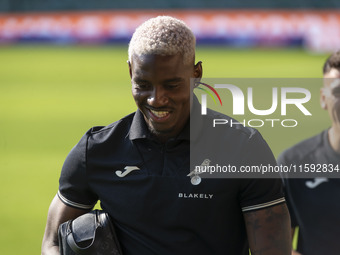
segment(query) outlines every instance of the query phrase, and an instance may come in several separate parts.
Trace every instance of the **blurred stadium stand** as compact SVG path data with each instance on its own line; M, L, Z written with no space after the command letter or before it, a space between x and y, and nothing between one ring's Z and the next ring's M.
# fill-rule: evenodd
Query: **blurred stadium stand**
M277 9L329 9L340 8L340 0L293 0L295 1L279 0L274 1L268 0L230 0L226 1L222 0L148 0L144 1L136 0L83 0L82 1L68 0L0 0L0 12L19 12L52 11L62 11L66 10L70 11L81 10L104 10L127 9L202 9L206 8L213 9L228 8L232 9L237 8L245 9L250 8L262 9L266 8Z
M0 0L0 44L27 43L37 42L62 44L77 43L115 43L128 42L133 32L137 26L147 19L159 15L170 15L182 19L191 27L197 38L199 44L216 44L234 47L303 47L314 52L330 52L338 49L340 44L340 0L296 0L292 1L282 0L257 0L148 0L144 1L136 0L80 0Z

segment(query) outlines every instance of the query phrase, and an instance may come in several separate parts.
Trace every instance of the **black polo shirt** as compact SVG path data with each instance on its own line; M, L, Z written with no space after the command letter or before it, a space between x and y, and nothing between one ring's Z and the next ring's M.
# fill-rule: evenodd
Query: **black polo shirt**
M253 210L284 202L280 180L256 179L203 179L199 185L191 184L190 171L190 128L189 121L178 137L163 144L154 139L147 128L142 113L137 111L106 127L95 127L89 130L72 150L65 161L60 178L59 197L65 204L78 208L90 209L99 199L103 209L109 213L113 220L125 255L146 254L198 254L248 254L248 244L242 211ZM271 163L276 161L259 133L254 130L238 126L224 131L230 142L224 145L226 151L233 151L233 154L223 154L223 158L234 157L230 160L236 161L235 154L247 152L246 157L250 162L262 153ZM194 98L193 111L199 111L199 102ZM216 114L210 111L205 118ZM245 157L237 157L242 160ZM205 121L203 117L200 121Z
M285 185L285 190L292 223L292 227L299 226L297 251L305 255L316 255L320 254L335 255L339 254L340 250L340 244L339 240L340 234L340 205L339 201L340 195L340 178L327 178L327 173L325 177L312 178L308 178L308 173L305 173L306 178L288 178L288 176L284 179ZM329 142L328 129L317 135L304 140L283 152L278 159L278 164L287 165L293 164L297 166L308 164L331 164L335 167L340 167L340 155L333 150Z

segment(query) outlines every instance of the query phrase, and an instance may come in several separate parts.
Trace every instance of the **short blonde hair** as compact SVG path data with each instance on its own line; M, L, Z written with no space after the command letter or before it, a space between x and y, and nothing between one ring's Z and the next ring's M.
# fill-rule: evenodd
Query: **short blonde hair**
M195 57L195 48L196 42L195 37L190 28L181 20L168 16L158 16L158 17L150 19L145 22L136 29L130 41L128 50L129 60L130 62L133 55L142 56L140 55L153 54L167 56L175 55L179 53L183 56L183 61L185 64L194 63Z

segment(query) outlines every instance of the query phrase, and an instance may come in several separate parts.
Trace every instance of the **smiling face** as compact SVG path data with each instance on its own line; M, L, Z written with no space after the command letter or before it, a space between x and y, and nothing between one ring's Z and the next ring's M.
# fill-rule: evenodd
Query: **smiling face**
M202 70L200 61L197 65L183 63L183 59L180 54L169 56L165 56L150 54L141 56L133 56L129 65L132 87L132 94L138 107L143 114L149 130L161 141L165 141L179 134L189 119L191 103L190 99L193 89L190 83L190 78L200 78L202 74Z
M324 86L321 90L321 97L320 99L322 108L328 111L330 117L332 122L332 129L337 132L340 133L340 70L335 68L332 68L331 70L324 75Z

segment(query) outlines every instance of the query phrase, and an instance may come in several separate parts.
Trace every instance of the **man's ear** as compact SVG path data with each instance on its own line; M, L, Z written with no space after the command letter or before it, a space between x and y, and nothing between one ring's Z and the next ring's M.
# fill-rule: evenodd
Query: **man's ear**
M128 59L127 64L128 62L129 72L130 77L132 80L132 72L131 63Z
M203 71L202 66L202 62L200 61L198 61L196 65L194 67L194 77L200 79L202 78Z
M327 110L326 97L324 92L324 88L323 86L320 90L320 104L322 109Z

